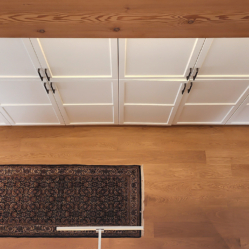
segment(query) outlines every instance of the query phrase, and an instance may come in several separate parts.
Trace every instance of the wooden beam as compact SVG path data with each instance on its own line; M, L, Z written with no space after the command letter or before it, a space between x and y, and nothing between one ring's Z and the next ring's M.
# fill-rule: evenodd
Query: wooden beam
M122 38L129 37L204 37L249 37L249 0L176 0L59 0L26 0L22 1L16 0L2 0L0 3L0 37L118 37Z

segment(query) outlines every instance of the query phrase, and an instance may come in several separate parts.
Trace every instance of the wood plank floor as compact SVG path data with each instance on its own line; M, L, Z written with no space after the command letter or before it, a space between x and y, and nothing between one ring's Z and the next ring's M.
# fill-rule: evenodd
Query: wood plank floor
M140 239L103 239L102 244L103 249L197 249L226 249L249 248L249 127L241 126L196 126L194 127L4 127L0 128L0 164L74 164L143 164L145 181L145 236ZM97 239L45 238L0 238L0 249L74 249L97 248Z

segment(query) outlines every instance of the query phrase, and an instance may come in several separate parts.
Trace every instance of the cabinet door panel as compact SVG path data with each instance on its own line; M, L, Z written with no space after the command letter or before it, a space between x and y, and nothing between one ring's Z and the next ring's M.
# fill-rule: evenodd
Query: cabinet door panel
M204 40L205 39L183 38L180 39L176 38L171 38L167 39L155 38L144 39L138 38L140 39L119 39L119 53L120 77L121 79L128 78L174 78L179 78L184 79L189 72L189 68L194 66Z
M173 107L169 106L142 106L144 105L136 106L131 106L127 105L129 106L124 106L124 116L125 124L163 124L167 125Z
M114 113L113 106L111 105L83 105L81 106L77 105L73 106L69 105L64 106L64 107L70 121L71 126L72 125L79 124L108 124L113 124L114 122Z
M0 38L0 64L0 111L7 122L12 125L53 125L64 124L64 122L54 98L51 93L51 91L47 93L44 87L44 83L48 87L44 72L33 48L30 39L26 38L21 39L19 38ZM39 69L41 77L37 74Z
M50 102L48 97L45 91L44 87L39 81L30 79L25 79L27 80L1 80L0 83L0 100L1 104L49 104Z
M34 55L30 54L29 51L33 51L28 49L25 45L29 42L29 39L13 38L0 38L0 78L13 77L38 78L37 70L36 68L37 66L34 60Z
M249 97L247 97L241 105L236 111L233 115L228 121L227 124L235 124L248 125L249 123Z
M83 38L84 39L74 38L43 38L39 39L31 39L33 45L43 68L48 68L50 76L54 79L69 77L70 78L117 78L117 39Z
M172 121L182 96L183 83L180 81L167 81L163 80L159 81L139 80L119 80L119 106L120 124L151 124L166 125L170 125Z
M59 90L60 96L64 104L78 104L83 103L81 104L100 103L112 103L113 101L113 82L109 81L74 81L66 80L62 82L56 82L57 87Z
M7 115L10 119L10 123L13 125L55 125L64 124L64 123L57 105L50 90L48 95L45 89L43 83L38 80L30 79L5 79L0 81L0 105L3 109L5 113L2 115ZM48 84L46 84L48 89Z
M226 115L230 112L233 107L224 105L225 106L221 105L216 106L212 105L185 105L183 108L182 112L178 120L178 123L194 123L198 124L199 123L206 123L206 124L210 123L214 124L218 124L222 123L223 120Z
M165 83L164 81L126 81L125 83L124 96L125 100L124 98L125 103L136 103L159 104L174 104L176 99L176 95L178 91L179 87L179 82L175 82L173 81Z
M186 92L184 96L181 104L175 117L174 124L225 124L238 107L243 101L248 92L249 86L249 80L198 80L193 82L193 84L190 93ZM190 89L190 82L187 88Z
M202 77L219 77L223 78L230 77L234 78L238 77L243 78L249 78L249 69L248 65L249 57L249 38L218 38L212 39L208 38L205 42L201 53L198 59L196 67L200 68L198 75L198 78Z
M230 103L235 104L237 101L246 90L249 85L249 81L243 80L201 80L193 82L193 86L190 93L186 103L196 103L194 104L201 103Z
M60 123L53 109L52 105L19 105L17 106L2 106L5 110L13 120L15 125L59 125Z
M53 82L53 87L56 88L54 95L65 121L67 125L82 124L114 124L118 123L118 80L75 80L62 79L58 82Z

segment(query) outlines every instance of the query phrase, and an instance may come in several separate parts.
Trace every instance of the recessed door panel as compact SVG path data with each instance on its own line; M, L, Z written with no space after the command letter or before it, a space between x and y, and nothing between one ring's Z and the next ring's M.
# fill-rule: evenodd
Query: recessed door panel
M61 81L53 82L52 81L52 85L55 90L54 95L65 121L67 125L74 124L98 124L111 124L118 123L118 80L99 80L65 79L61 79Z
M183 100L181 104L178 109L177 113L174 120L174 124L225 124L239 106L243 101L245 97L248 93L249 87L249 80L196 80L196 81L188 83L187 90L183 96Z
M241 96L248 87L249 85L249 80L198 80L193 82L193 86L190 93L186 103L196 103L194 104L201 103L236 103Z
M182 112L178 120L178 124L191 123L204 123L208 124L209 123L220 124L233 107L232 106L220 105L217 106L213 105L185 105L183 108Z
M68 105L64 106L64 107L70 121L70 124L95 124L93 123L100 124L113 124L114 122L114 109L112 105L74 105L76 106Z
M198 77L249 77L249 69L248 65L249 57L249 38L219 38L211 39L209 38L205 40L204 46L197 63L197 66L199 69Z
M49 88L49 84L46 83L48 94L44 86L44 83L39 80L31 79L2 79L0 82L0 104L4 111L7 116L10 120L9 122L13 125L54 125L65 124L62 118L57 105L55 101Z
M12 119L13 120L15 125L59 125L60 123L52 106L53 105L10 105L6 106L3 106L4 109Z
M56 82L57 87L59 90L60 94L63 104L80 104L101 103L112 103L113 101L113 82L109 81L80 81L66 80L64 81Z
M119 39L119 52L120 78L159 78L157 77L166 78L185 78L189 72L189 68L194 66L202 45L205 39L185 38L166 38L168 39L160 38L139 38L137 39L132 38L128 39Z
M136 106L131 106L127 105L125 106L124 107L124 124L163 124L167 125L173 107L169 106L142 106L144 105Z
M166 83L165 81L138 81L132 80L134 81L126 81L124 84L124 102L127 103L134 103L161 104L174 104L175 102L177 93L179 89L179 84L182 82L178 82L170 81Z
M45 91L44 85L39 82L41 81L37 80L29 79L15 80L11 79L13 80L1 80L0 83L0 103L3 104L49 104L50 102L48 96Z
M43 38L39 39L31 39L32 43L43 68L48 68L49 75L52 79L69 77L70 78L117 78L117 39L87 38Z
M33 58L29 53L25 45L25 40L29 40L27 39L15 38L0 38L0 77L28 77L26 78L33 77L38 77L37 71L35 63L32 59Z
M187 85L181 81L153 80L119 80L119 120L121 124L147 124L170 125L173 119L178 106L180 102L182 97L182 92L187 88L183 85Z

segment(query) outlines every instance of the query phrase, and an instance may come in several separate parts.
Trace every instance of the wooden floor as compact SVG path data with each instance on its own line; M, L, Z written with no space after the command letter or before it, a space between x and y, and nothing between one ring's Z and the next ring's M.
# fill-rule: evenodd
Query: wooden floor
M237 126L197 126L193 127L8 127L0 128L0 164L74 164L143 164L145 181L145 236L140 239L102 239L102 249L159 249L163 248L172 249L202 249L249 248L249 127ZM63 239L29 238L0 238L0 249L92 249L97 248L97 239L68 238Z

